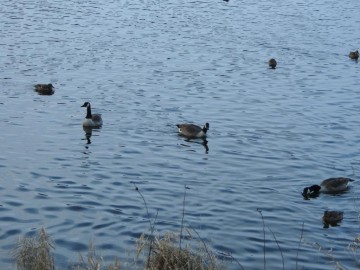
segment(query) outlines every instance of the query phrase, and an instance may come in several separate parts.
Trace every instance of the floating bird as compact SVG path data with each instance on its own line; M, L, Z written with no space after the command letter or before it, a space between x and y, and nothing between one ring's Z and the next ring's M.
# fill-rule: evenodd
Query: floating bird
M34 87L36 92L37 92L41 95L50 95L54 94L54 88L52 84L51 83L49 84L36 84Z
M335 177L333 178L329 178L325 180L322 181L320 185L314 185L307 187L305 187L302 194L304 197L318 194L320 191L328 193L334 193L341 192L346 190L348 186L348 183L354 181L353 179L342 177Z
M101 127L103 122L102 119L101 114L92 114L91 111L91 106L89 102L85 102L81 107L86 107L87 109L87 113L85 118L83 121L83 127L86 127L97 128Z
M359 58L359 51L357 50L353 52L350 52L349 54L349 58L356 60Z
M268 62L268 64L271 69L275 69L277 65L277 61L273 58L271 58Z
M323 219L324 227L324 228L328 228L330 226L328 225L336 226L338 222L340 222L343 218L343 212L341 211L324 211Z
M206 123L202 128L199 126L192 124L177 124L176 126L178 127L180 135L181 135L188 138L202 138L206 137L206 134L209 129L209 123Z

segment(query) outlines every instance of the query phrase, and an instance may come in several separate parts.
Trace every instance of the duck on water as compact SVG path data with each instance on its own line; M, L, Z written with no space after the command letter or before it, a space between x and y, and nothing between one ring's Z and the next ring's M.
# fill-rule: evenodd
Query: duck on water
M53 95L54 93L54 88L52 84L50 83L48 84L38 84L34 85L35 90L38 94L43 95Z

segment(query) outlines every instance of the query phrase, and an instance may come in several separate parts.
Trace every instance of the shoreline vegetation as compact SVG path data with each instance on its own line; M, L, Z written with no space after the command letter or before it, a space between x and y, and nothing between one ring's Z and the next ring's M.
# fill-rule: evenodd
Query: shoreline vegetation
M131 259L126 259L121 262L119 258L115 258L111 264L106 264L97 252L94 244L90 242L88 254L85 257L80 254L79 262L71 264L70 268L73 270L109 270L132 269L142 269L153 270L157 269L166 270L183 269L206 270L227 270L226 263L218 259L214 251L201 238L195 229L190 229L184 228L186 190L189 189L185 184L184 188L183 209L180 233L169 232L162 235L155 235L155 229L157 212L154 219L151 219L148 207L145 198L136 185L134 184L135 189L142 198L149 224L150 234L142 234L137 241L136 248ZM44 228L40 228L35 236L31 237L20 237L11 253L18 270L56 270L54 255L52 251L55 249L53 240ZM239 262L240 269L244 269ZM186 235L183 235L183 231L186 231ZM194 233L197 237L192 237Z
M205 242L194 228L184 226L186 198L186 192L188 188L185 184L184 192L182 216L180 232L168 232L161 235L155 235L155 229L157 213L153 219L150 218L149 210L145 198L136 185L134 184L136 190L143 200L149 224L149 234L143 233L137 241L135 251L128 253L127 259L114 258L112 263L104 262L101 255L97 253L94 243L89 243L89 249L86 256L79 254L79 262L68 262L69 266L65 269L78 270L119 270L123 269L170 270L180 269L187 270L210 270L245 269L240 262L230 254L221 254L216 252ZM55 248L53 240L44 228L40 228L34 237L20 237L10 254L14 261L18 270L58 270L64 268L57 268L53 252ZM303 269L298 264L298 258L302 245L312 248L320 253L330 261L336 269L347 269L333 253L331 249L327 249L316 243L309 243L303 238L304 226L303 222L300 233L299 240L296 252L296 262L295 269ZM261 210L257 209L261 219L262 224L263 244L263 250L258 252L263 252L263 270L267 269L266 256L266 246L267 242L266 231L269 231L277 246L281 259L282 265L277 268L285 270L285 263L283 251L274 233L269 226L267 226ZM347 247L356 266L360 268L360 261L358 257L357 251L360 244L360 234ZM224 257L232 259L224 261ZM231 268L229 264L235 264Z
M94 243L90 242L88 251L86 255L79 254L79 258L78 262L67 262L69 266L65 268L60 268L56 267L53 251L55 249L54 242L44 228L40 228L35 236L31 237L20 237L11 253L16 265L16 269L21 270L59 270L63 269L80 270L138 270L142 269L151 270L173 270L177 269L188 270L210 270L245 269L240 262L229 254L225 254L232 259L228 260L219 259L219 255L210 248L203 240L199 239L198 233L191 229L182 229L187 232L182 241L186 243L180 248L180 233L168 232L161 235L153 236L143 233L137 241L135 250L127 255L127 259L120 259L116 256L111 263L103 261L102 255L97 252ZM302 234L303 226L297 249L296 256L296 264L295 269L303 269L298 263L298 256L302 245L310 247L321 254L329 260L335 269L352 269L343 265L340 258L336 258L332 249L327 249L316 243L309 243L304 240ZM360 245L360 236L357 236L347 247L357 268L360 268L360 262L357 251ZM268 226L267 228L277 244L282 261L282 265L279 264L278 269L286 269L283 252L274 234ZM263 270L267 269L265 247L266 241L264 238L264 250L258 252L263 252L264 258Z
M157 269L172 270L177 269L216 270L226 270L227 268L225 263L217 259L215 255L204 242L196 240L190 235L190 230L186 230L188 233L186 242L192 242L196 245L188 244L181 248L179 246L179 235L174 233L167 233L162 236L151 237L144 234L137 240L136 248L131 259L126 259L123 261L116 257L112 263L107 264L102 260L102 256L98 254L93 243L89 243L89 249L87 255L79 255L79 261L75 263L69 263L71 270L105 270L136 269L145 269L150 270ZM12 252L12 256L19 270L57 270L53 253L54 248L53 241L44 228L41 228L34 237L21 237Z

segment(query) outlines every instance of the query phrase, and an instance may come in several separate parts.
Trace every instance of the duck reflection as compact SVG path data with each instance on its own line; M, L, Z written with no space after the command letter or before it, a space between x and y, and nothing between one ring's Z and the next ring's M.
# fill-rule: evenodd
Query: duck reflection
M339 224L337 224L343 220L343 212L341 211L330 211L326 210L325 212L324 210L323 221L324 228L329 228L329 226L339 226Z

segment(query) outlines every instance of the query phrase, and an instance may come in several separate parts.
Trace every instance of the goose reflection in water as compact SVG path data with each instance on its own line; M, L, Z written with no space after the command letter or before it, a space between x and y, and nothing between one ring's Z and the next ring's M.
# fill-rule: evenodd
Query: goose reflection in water
M84 127L83 125L83 129L85 133L85 138L81 140L86 140L87 142L86 144L88 145L92 143L91 140L92 134L93 136L93 131L99 131L100 129L100 128Z
M92 128L87 127L83 127L83 129L85 133L85 140L87 140L87 144L91 144L92 130Z
M186 142L189 142L195 144L201 144L205 149L205 153L208 154L209 150L208 141L205 139L204 139L201 141L195 141L188 139L183 140ZM189 147L191 146L187 144L183 144L182 142L181 146ZM190 150L193 151L195 152L195 150Z
M302 192L303 198L305 200L315 199L318 198L320 195L320 193L313 193L304 195Z
M205 139L202 144L204 147L206 151L204 152L207 154L209 152L208 141Z

